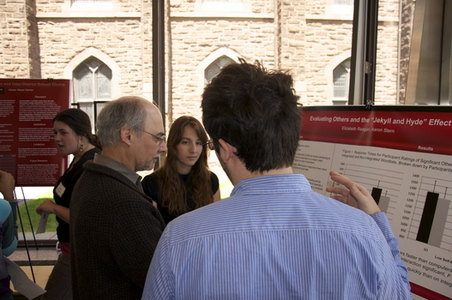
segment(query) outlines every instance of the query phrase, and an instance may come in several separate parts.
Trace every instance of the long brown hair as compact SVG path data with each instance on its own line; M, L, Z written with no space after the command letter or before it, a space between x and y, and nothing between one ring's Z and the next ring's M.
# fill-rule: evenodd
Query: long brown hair
M178 216L189 211L186 201L187 191L191 193L196 208L204 206L213 202L213 194L211 186L211 173L207 164L208 138L207 134L202 125L198 120L190 116L181 116L172 123L167 140L167 152L166 157L161 167L155 171L158 178L159 186L159 195L161 205L167 208L169 213L174 216ZM196 132L203 145L202 151L199 158L193 166L187 183L188 191L176 169L177 155L177 146L181 141L186 126L192 127Z

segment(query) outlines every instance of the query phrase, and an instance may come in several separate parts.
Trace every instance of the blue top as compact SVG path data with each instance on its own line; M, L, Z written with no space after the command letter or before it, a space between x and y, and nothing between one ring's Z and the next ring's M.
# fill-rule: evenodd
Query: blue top
M168 224L160 240L148 272L143 299L348 299L411 299L407 270L399 256L398 243L393 234L385 214L381 213L370 216L359 210L312 191L308 180L301 174L262 176L241 181L232 191L231 197L185 214Z
M0 199L0 227L3 229L0 229L0 239L1 249L0 256L3 252L3 255L8 256L14 252L17 247L18 242L17 235L16 214L16 210L17 202L9 202L3 199Z
M5 266L5 261L2 256L8 256L13 253L16 249L18 242L17 236L16 215L16 210L17 202L9 202L3 199L0 199L0 268L0 299L10 299L6 296L11 295L12 291L10 288L10 277L8 272Z

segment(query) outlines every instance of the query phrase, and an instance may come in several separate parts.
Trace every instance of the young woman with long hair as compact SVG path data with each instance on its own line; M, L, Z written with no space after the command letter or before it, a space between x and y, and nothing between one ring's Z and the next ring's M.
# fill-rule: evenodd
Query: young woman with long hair
M145 177L142 181L143 191L155 201L166 223L167 223L184 213L209 204L220 199L220 193L218 177L209 169L207 159L209 149L212 145L202 125L196 118L189 116L182 116L175 120L170 129L167 142L167 153L162 165L153 173Z

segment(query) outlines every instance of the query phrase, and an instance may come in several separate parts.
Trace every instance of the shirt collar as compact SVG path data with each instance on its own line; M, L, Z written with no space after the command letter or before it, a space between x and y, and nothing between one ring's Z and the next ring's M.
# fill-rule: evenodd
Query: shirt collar
M254 195L261 194L269 194L285 192L285 191L290 192L298 191L301 192L305 190L312 190L309 182L304 175L296 173L290 174L270 175L260 176L243 180L234 186L230 196L250 194Z
M121 163L108 157L104 156L100 154L96 153L93 162L107 167L112 169L120 173L126 177L130 180L141 189L141 176L140 176L136 173Z

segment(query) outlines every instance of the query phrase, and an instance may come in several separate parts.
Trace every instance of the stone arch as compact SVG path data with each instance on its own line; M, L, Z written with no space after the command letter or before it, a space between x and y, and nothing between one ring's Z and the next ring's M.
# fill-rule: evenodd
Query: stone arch
M198 74L198 94L202 94L202 92L205 86L205 81L204 72L214 61L223 56L225 56L231 59L237 63L240 57L238 53L231 49L226 47L222 47L212 52L201 61L198 65L196 70L196 74Z
M73 72L80 64L90 57L94 57L100 60L104 63L110 68L112 72L111 85L111 93L112 99L117 98L120 94L119 87L120 69L117 63L109 56L103 52L93 47L89 47L77 55L68 63L64 69L63 74L63 78L72 80ZM71 97L72 99L72 92Z
M334 95L333 73L334 69L347 59L352 57L350 51L346 51L332 58L325 68L326 87L325 92L326 99L331 99L329 100L333 101Z

